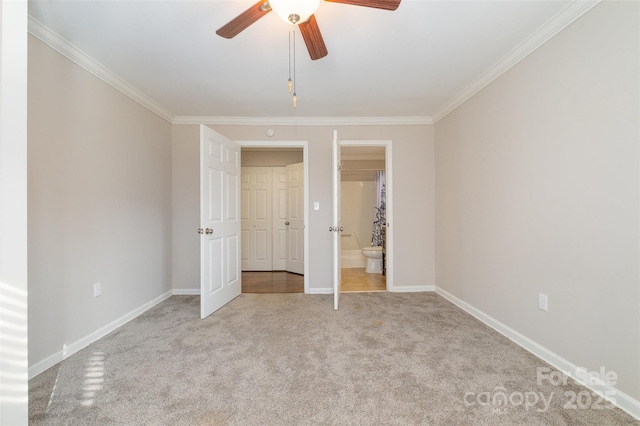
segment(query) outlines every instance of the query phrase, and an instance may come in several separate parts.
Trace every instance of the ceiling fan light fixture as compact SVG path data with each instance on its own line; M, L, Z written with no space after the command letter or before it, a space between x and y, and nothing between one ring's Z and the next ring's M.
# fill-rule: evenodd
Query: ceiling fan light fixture
M286 22L291 24L295 24L299 22L306 22L310 16L314 14L318 8L321 0L269 0L270 7L278 16Z

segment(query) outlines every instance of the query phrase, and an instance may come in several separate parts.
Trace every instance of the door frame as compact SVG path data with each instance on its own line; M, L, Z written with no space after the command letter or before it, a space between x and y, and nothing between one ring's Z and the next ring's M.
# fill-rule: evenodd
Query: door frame
M385 175L386 197L386 220L387 224L386 235L386 255L385 253L387 267L386 270L386 288L388 292L394 292L393 243L393 232L394 228L393 221L393 183L392 160L392 140L345 140L339 139L339 147L349 146L354 147L381 146L385 147Z
M309 163L308 154L308 141L235 141L240 145L240 149L245 148L302 148L303 152L304 198L304 275L304 293L308 295L310 291L309 256L309 248L310 244L309 237L309 182L308 167ZM240 192L241 185L238 189Z

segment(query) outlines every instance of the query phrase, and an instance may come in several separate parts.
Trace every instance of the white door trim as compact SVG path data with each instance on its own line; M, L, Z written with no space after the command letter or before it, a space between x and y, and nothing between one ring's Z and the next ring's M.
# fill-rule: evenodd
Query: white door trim
M386 232L386 263L387 267L386 272L387 291L391 292L394 291L393 279L394 275L393 260L393 236L394 232L393 209L393 191L392 152L392 140L339 140L340 147L349 146L359 146L363 147L372 146L385 146L386 196L386 221L388 225Z
M338 132L334 129L332 144L332 195L333 199L332 212L332 218L333 262L333 282L334 304L334 310L338 310L339 306L341 287L341 234L342 230L341 223L341 170L342 166L341 161L341 145L338 139Z
M309 253L309 182L308 167L309 163L308 154L308 141L237 141L241 148L246 147L277 148L287 147L294 148L292 147L302 148L303 152L304 195L304 282L304 294L310 294Z
M28 213L27 200L28 196L27 177L27 103L28 42L27 38L28 6L26 1L3 1L0 5L0 77L0 152L0 233L2 240L0 247L0 299L2 303L0 314L0 357L3 361L0 366L0 386L3 396L0 400L0 424L28 424L28 316L34 313L28 309Z

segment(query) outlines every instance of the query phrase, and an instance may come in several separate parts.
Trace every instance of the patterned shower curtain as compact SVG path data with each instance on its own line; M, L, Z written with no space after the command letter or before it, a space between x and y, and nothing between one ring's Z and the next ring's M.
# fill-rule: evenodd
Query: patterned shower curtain
M376 171L376 194L374 208L374 213L373 232L371 246L382 246L382 228L386 222L386 199L385 176L385 171Z

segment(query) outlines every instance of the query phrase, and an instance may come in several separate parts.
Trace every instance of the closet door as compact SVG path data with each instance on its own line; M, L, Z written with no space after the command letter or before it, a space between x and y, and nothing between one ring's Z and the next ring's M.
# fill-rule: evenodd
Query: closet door
M273 270L284 271L287 267L287 171L286 167L272 167L273 195L273 216L273 242L272 246L273 250Z
M241 178L241 223L242 271L272 271L272 171L270 167L242 167Z
M297 163L286 166L287 174L287 245L287 260L286 270L298 274L304 274L304 187L303 163Z

